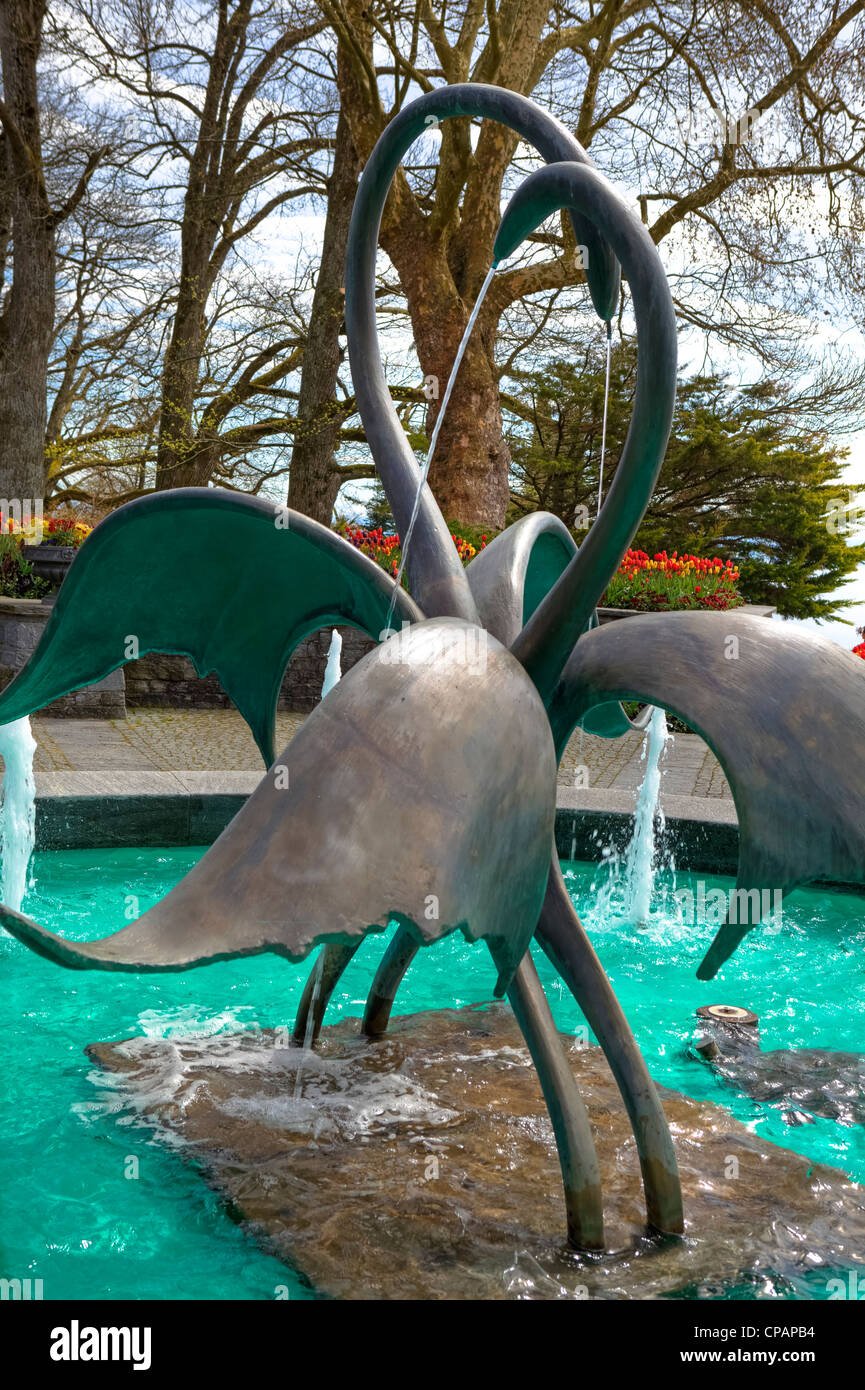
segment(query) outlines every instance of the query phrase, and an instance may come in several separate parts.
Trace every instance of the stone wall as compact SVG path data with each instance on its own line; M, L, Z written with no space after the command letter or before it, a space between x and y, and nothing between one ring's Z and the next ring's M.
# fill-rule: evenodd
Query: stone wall
M199 679L191 662L183 656L150 654L110 674L105 680L64 697L43 709L44 715L73 717L124 718L126 706L208 709L230 708L231 702L214 674ZM38 642L51 611L51 605L37 600L0 598L0 688L4 687L25 664ZM285 676L279 700L279 709L309 712L319 701L332 629L326 628L312 634L294 651ZM355 628L339 627L343 640L341 663L345 673L376 644ZM599 610L602 623L629 614L622 610ZM748 607L748 611L770 616L774 609Z
M38 643L53 607L39 600L0 597L0 688L4 688L25 665ZM124 676L121 669L113 672L102 681L67 695L47 706L41 711L44 715L83 718L125 718Z
M130 662L98 683L63 697L44 708L43 714L55 717L125 718L126 706L138 706L207 709L230 708L231 702L214 674L199 678L191 661L182 656L150 654L138 660ZM22 668L37 645L52 610L50 605L37 600L0 598L0 689L4 688ZM319 701L331 636L330 627L316 632L300 644L292 656L281 690L279 709L309 712ZM356 628L340 627L343 642L341 664L345 673L375 644Z
M130 663L125 666L126 700L129 706L190 708L228 708L232 704L215 675L198 678L191 662L186 657L150 654ZM332 629L326 628L313 634L298 646L291 658L281 690L279 709L309 712L319 701ZM343 643L341 661L342 671L346 672L376 644L355 628L340 627Z

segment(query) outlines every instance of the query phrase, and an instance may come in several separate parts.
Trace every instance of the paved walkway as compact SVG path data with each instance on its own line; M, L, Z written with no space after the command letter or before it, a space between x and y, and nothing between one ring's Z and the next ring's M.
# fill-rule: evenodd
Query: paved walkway
M249 730L236 711L132 709L125 720L78 720L34 717L33 726L38 746L35 763L38 772L190 772L218 774L261 771L261 760ZM559 784L570 804L590 803L598 792L633 793L642 783L645 765L642 759L645 738L636 732L614 741L577 733L569 743L559 769ZM664 770L662 789L665 797L730 798L729 786L714 755L697 735L675 734L661 763ZM277 749L285 746L303 722L303 714L284 713L277 716Z
M101 720L34 717L31 723L37 743L36 772L73 771L177 771L218 772L235 771L262 772L262 760L248 726L235 710L132 709L125 720ZM277 715L277 750L285 746L303 722L304 714L287 713Z

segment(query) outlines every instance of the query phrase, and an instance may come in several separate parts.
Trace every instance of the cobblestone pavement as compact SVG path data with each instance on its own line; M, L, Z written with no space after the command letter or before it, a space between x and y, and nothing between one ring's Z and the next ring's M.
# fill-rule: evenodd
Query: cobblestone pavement
M261 758L247 725L235 710L188 710L139 708L128 710L126 720L82 720L33 717L32 725L37 744L36 771L111 771L115 770L204 771L261 771ZM276 747L283 748L306 718L300 713L278 713Z
M89 720L34 718L33 727L38 746L35 762L37 771L194 771L207 772L258 771L262 767L259 755L247 726L235 710L173 710L134 708L125 720ZM567 747L559 769L559 786L631 790L642 784L644 736L635 732L613 741L576 733ZM668 746L663 760L665 794L719 798L730 797L730 790L719 763L703 741L695 735L676 734ZM305 716L296 712L278 714L276 748L281 749L299 729Z

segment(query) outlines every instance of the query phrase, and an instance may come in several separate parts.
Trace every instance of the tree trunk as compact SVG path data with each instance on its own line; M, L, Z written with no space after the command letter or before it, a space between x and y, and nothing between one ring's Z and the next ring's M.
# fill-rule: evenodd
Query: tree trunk
M462 362L430 467L429 482L443 515L449 520L469 525L503 529L509 499L508 473L511 455L504 437L498 383L483 342L473 340L481 331L477 325ZM425 351L421 329L418 346L425 377L432 373L439 378L439 398L443 394L448 375L456 355L456 347L443 354ZM427 419L427 435L431 435L440 404L440 399L431 403Z
M423 376L436 378L437 394L431 398L426 420L427 434L431 433L469 313L491 259L491 250L499 219L499 190L507 159L517 139L512 133L483 123L477 160L486 172L485 200L469 196L461 215L455 205L440 221L422 214L403 170L394 179L382 219L380 242L396 269L407 301ZM497 318L493 309L482 315L468 346L442 428L430 472L429 484L446 519L467 524L503 528L509 499L509 451L505 440L493 351ZM369 96L370 84L361 61L343 64L338 75L342 106L352 124L356 147L367 158L382 129L381 109ZM369 68L373 62L373 32L362 0L351 0L347 5L355 40ZM530 47L527 24L515 25L521 9L512 7L512 20L518 31L509 37L510 50ZM540 7L533 4L534 24L539 25ZM462 219L467 229L461 238L457 229ZM519 79L506 82L521 91Z
M504 437L498 385L492 353L496 319L482 311L466 350L444 420L428 477L431 488L445 519L472 525L503 529L509 498L508 470L511 458ZM398 271L408 301L418 355L425 381L432 377L434 391L427 414L427 436L431 434L471 308L455 289L453 273L441 248L418 247L414 240L391 234L386 239L386 249Z
M345 115L340 114L337 127L333 166L328 185L328 201L321 258L303 358L298 407L298 424L290 465L288 506L329 526L340 485L339 471L335 456L344 412L336 401L336 385L341 353L338 340L344 317L344 273L348 232L360 166Z
M47 381L47 365L53 333L55 304L55 231L43 177L36 71L45 5L42 0L5 0L0 7L0 50L5 108L3 123L7 156L13 245L12 254L13 279L0 320L0 493L5 501L39 500L44 496Z
M244 46L250 6L244 4L229 17L227 7L222 7L209 58L208 78L195 145L190 158L181 229L181 259L177 301L170 340L164 356L155 484L157 490L208 485L211 451L198 451L193 416L197 393L199 371L205 345L207 299L222 260L213 255L231 199L230 179L223 169L223 150L231 89L223 90L236 48Z
M208 484L210 463L207 451L198 452L193 417L200 363L204 349L206 288L203 271L183 265L177 305L170 341L164 359L162 379L162 396L157 453L156 490Z

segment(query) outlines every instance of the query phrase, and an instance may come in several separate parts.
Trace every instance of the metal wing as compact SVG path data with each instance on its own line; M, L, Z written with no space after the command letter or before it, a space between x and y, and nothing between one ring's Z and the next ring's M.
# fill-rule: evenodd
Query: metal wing
M135 971L178 970L224 958L273 951L299 961L319 942L349 942L400 919L424 945L458 928L470 939L486 938L498 967L500 991L507 988L535 929L544 896L555 813L555 757L548 719L532 682L509 652L481 629L452 618L417 623L368 653L321 702L221 836L176 887L138 920L100 941L69 942L0 905L0 923L35 951L69 967Z
M262 500L222 490L189 488L153 494L120 507L94 530L71 566L41 640L26 666L0 696L0 723L12 722L69 692L99 680L130 659L150 651L188 655L200 676L214 671L253 732L267 766L273 761L274 717L281 682L292 651L310 632L329 624L352 624L378 639L395 585L380 567L339 536L305 516ZM394 625L420 620L422 613L402 589L397 596Z
M575 646L548 709L559 751L587 709L615 698L648 701L679 716L703 737L724 767L738 812L740 841L737 887L744 890L787 890L819 878L856 884L865 882L865 670L860 659L819 636L734 610L722 613L677 612L634 616L587 633ZM755 901L747 903L746 922L724 922L697 973L700 979L711 978L761 916Z
M538 511L521 519L502 532L473 558L465 572L483 625L508 647L512 646L525 624L560 578L577 552L577 546L563 522L553 514ZM618 737L636 727L625 714L620 704L614 703L591 710L583 721L586 731L602 737ZM597 613L593 615L588 628L598 626Z

